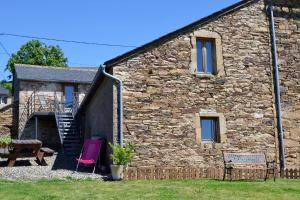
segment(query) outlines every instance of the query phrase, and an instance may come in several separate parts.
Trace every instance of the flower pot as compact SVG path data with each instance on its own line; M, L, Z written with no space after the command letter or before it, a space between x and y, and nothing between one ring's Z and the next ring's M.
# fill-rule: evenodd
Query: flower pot
M119 180L123 179L123 170L124 166L122 165L110 165L112 176L113 180Z

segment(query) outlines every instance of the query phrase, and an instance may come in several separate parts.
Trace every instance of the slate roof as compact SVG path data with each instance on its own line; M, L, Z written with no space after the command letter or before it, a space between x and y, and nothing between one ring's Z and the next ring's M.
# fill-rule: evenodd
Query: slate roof
M158 46L163 43L177 37L178 36L189 32L192 30L202 26L209 23L217 18L224 16L233 12L249 5L255 2L260 1L258 0L241 0L241 1L221 10L214 13L206 17L205 17L179 29L169 33L161 37L143 45L125 53L112 59L107 61L103 64L107 66L107 67L111 67L119 63L132 57L148 50L151 48Z
M8 95L9 93L10 92L1 85L0 86L0 94L4 95Z
M92 83L93 80L97 72L98 68L99 67L70 67L66 68L56 67L42 66L22 64L15 64L15 74L17 79L22 80L40 81L51 82L55 82L78 83Z

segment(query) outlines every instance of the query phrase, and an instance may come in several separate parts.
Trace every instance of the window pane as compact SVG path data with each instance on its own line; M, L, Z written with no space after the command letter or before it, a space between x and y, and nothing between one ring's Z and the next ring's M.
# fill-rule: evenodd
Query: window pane
M3 97L3 103L6 104L7 104L7 97Z
M205 141L216 141L216 119L210 118L203 118L202 120L201 118L201 122L202 140Z
M203 47L202 42L201 40L197 40L196 42L197 50L197 71L200 72L204 72L203 62L203 58L202 56L203 54L202 49Z
M207 66L207 73L209 73L213 74L214 72L214 49L213 42L211 41L206 41L205 46L206 46Z

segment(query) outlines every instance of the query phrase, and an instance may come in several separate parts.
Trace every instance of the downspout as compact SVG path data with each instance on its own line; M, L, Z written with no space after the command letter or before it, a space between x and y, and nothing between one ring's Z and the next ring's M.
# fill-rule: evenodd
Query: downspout
M273 58L274 70L275 94L276 107L277 117L277 125L278 133L279 145L279 149L280 169L282 173L285 168L285 155L284 142L283 135L284 137L284 132L282 122L281 98L280 82L278 57L276 39L276 34L274 18L273 6L273 2L274 1L270 0L268 10L269 10L271 30L272 53Z
M118 83L118 118L118 141L121 146L123 146L123 90L123 85L121 80L106 72L105 70L105 66L101 65L100 68L103 74L104 75L109 78Z

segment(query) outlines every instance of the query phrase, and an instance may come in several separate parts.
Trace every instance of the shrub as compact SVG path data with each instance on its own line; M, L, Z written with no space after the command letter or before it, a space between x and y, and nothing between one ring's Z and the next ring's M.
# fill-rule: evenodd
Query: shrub
M134 155L134 146L131 144L124 145L123 147L119 144L115 144L109 143L109 147L110 146L112 150L112 155L111 153L110 157L115 165L128 165L129 162L133 159Z
M4 136L0 136L0 145L9 145L12 141L11 137L8 135L2 135Z

